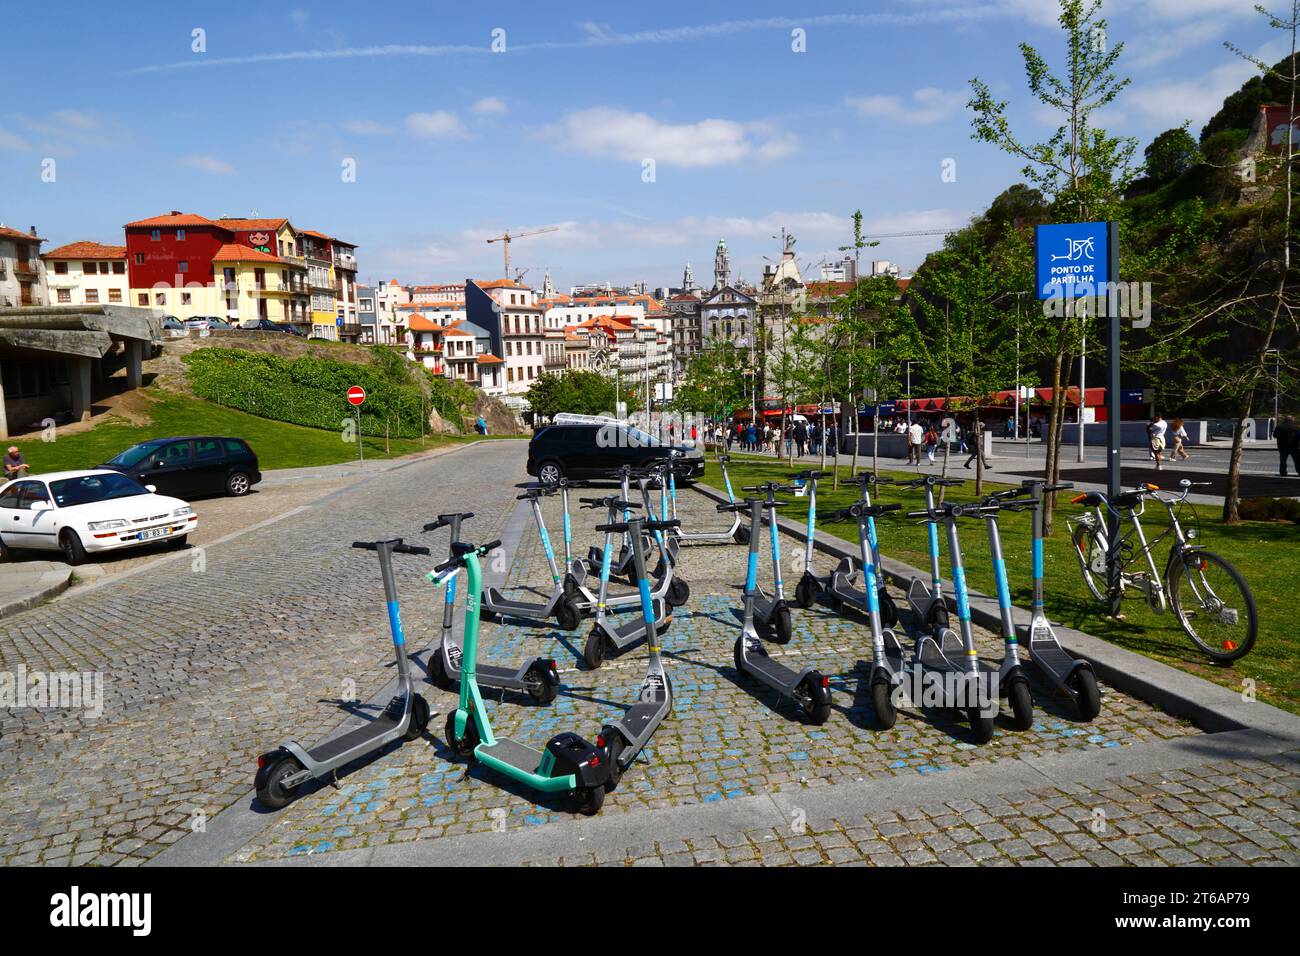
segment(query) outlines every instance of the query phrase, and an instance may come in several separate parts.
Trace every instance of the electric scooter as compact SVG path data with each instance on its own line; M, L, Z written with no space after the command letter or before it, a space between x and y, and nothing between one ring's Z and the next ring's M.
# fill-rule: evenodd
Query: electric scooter
M672 684L662 665L657 635L656 613L645 576L645 556L641 549L641 523L656 524L635 516L629 522L618 522L597 526L596 530L607 534L627 532L635 550L633 569L640 598L641 622L648 646L647 670L635 704L619 718L603 726L596 743L604 747L609 771L608 789L614 789L621 780L623 774L641 752L672 708Z
M986 525L991 559L993 565L1001 628L1005 651L1003 661L998 671L998 693L1007 698L1012 710L1013 718L1012 726L1018 730L1030 730L1033 722L1033 703L1028 680L1024 673L1019 657L1018 638L1013 616L1013 609L1000 536L999 515L1002 510L1021 511L1027 503L1008 500L1022 493L1020 488L988 495L981 504Z
M580 625L581 613L565 590L565 578L559 572L550 538L540 507L540 497L554 495L557 490L553 485L530 489L515 499L528 500L532 508L553 582L553 589L546 601L540 603L507 598L498 588L490 587L482 594L483 616L490 621L503 617L513 617L533 621L545 621L554 617L560 630L574 630Z
M774 482L768 482L757 486L745 486L744 491L762 493L765 499L748 499L731 506L718 505L718 511L745 510L750 512L749 533L749 567L745 592L751 603L755 627L765 638L783 645L789 642L793 633L792 613L785 597L776 510L778 503L774 497L777 492L793 492L792 487ZM761 527L761 515L764 510L768 511L769 539L773 570L773 596L769 598L757 584L756 575L758 548L758 537ZM759 506L751 506L754 500L760 501Z
M664 522L631 515L631 509L641 505L615 498L596 501L593 505L605 504L613 515L619 510L629 517L624 522L610 522L597 527L605 529L604 557L601 566L599 593L596 600L596 615L584 647L583 658L588 669L598 669L608 656L619 654L637 643L663 632L671 621L672 607L662 598L651 594L644 570L644 538L633 540L631 535L634 530L638 535L653 530L661 531L678 525L675 521ZM641 554L642 567L638 573L634 562L633 573L637 578L638 600L643 603L640 592L644 589L651 604L651 625L643 617L618 624L607 612L611 606L608 593L615 532L607 529L627 525L628 540L633 542L634 561L637 554Z
M965 576L956 521L964 517L982 517L985 510L982 505L946 502L939 506L908 513L909 517L923 518L934 528L941 521L945 526L960 637L945 626L936 634L918 631L911 658L906 661L896 659L891 662L895 671L911 676L914 690L925 698L934 694L945 709L965 711L976 742L985 743L992 739L997 708L997 695L990 692L989 681L996 671L980 660L974 642ZM927 485L927 502L932 501L931 485ZM937 554L937 543L932 542L932 554ZM930 672L929 681L924 678L925 671Z
M515 669L484 664L478 665L477 672L480 685L502 690L523 691L539 704L549 704L555 700L560 685L554 659L540 657ZM441 642L430 659L430 678L434 685L444 690L456 690L461 679L463 651L453 626L456 585L456 578L453 574L446 582ZM449 557L455 557L453 546L459 540L462 521L474 517L473 513L438 514L436 521L424 525L423 530L428 533L444 527L450 527Z
M825 593L835 609L847 605L865 615L870 608L864 589L857 588L854 582L861 573L852 558L846 557L825 577L818 576L811 570L816 527L815 516L817 479L831 473L807 470L792 477L806 481L809 489L809 509L804 574L795 590L795 599L801 608L811 607L819 593ZM876 568L877 600L884 626L891 627L898 621L897 607L887 588L881 568L877 531L871 508L870 486L892 483L892 479L882 478L870 473L863 473L849 480L861 487L861 501L866 507L853 513L857 515L861 567L871 564ZM842 509L836 513L842 517L850 516L849 510Z
M436 585L444 585L462 567L467 577L464 635L464 662L458 707L447 716L445 741L455 757L466 757L544 793L567 793L577 811L590 816L600 811L609 779L609 765L602 747L568 731L556 735L540 750L509 738L494 736L479 688L476 663L480 622L481 556L501 544L499 540L479 547L463 542L452 543L453 558L436 567L427 577Z
M669 580L669 585L663 596L666 602L674 607L682 606L689 598L689 583L677 573L679 547L676 537L656 529L651 536L659 552L659 559L655 568L649 572L652 579L662 582L666 575ZM665 458L652 462L649 466L633 473L638 485L648 518L653 518L655 511L651 489L656 482L660 491L658 522L670 521L666 489L671 471L670 459Z
M741 629L733 649L734 664L738 673L750 675L796 703L807 721L815 725L822 725L829 718L831 703L828 678L811 666L796 671L772 659L768 653L759 632L785 645L792 635L789 610L781 596L768 600L757 585L758 538L762 511L768 510L773 549L777 547L776 508L784 504L775 500L770 491L789 489L769 483L767 498L754 497L732 504L717 504L718 512L748 510L750 514L750 543L744 592ZM774 556L778 591L780 587L779 554ZM760 607L768 614L767 620L760 624Z
M927 588L924 582L917 577L912 580L906 596L907 602L916 620L938 641L942 641L944 632L950 630L948 609L942 593L939 544L937 522L930 521L927 525L931 579L931 587ZM948 478L930 475L898 483L899 487L909 488L924 487L927 512L935 509L934 486L950 487L964 484L964 479Z
M625 534L620 550L613 560L610 571L613 576L629 578L632 558L632 552L629 540ZM618 481L620 485L619 500L631 501L630 481L636 470L630 465L625 464L607 474L606 477ZM589 573L598 574L604 559L604 548L593 544L589 548L586 561ZM645 543L642 550L648 552L650 545ZM623 521L629 517L629 513L623 513Z
M1043 516L1043 494L1073 488L1073 483L1047 484L1041 480L1028 479L1022 482L1023 493L1030 495L1033 503L1032 528L1032 554L1033 588L1030 623L1028 630L1028 648L1030 659L1056 686L1059 692L1072 700L1082 721L1090 721L1100 713L1100 693L1093 668L1086 659L1072 657L1060 644L1045 613L1044 591Z
M725 530L702 531L692 532L680 530L673 536L682 544L727 543L747 543L747 530L744 526L739 512L734 512L732 526ZM726 465L730 456L721 453L717 459L729 503L736 502ZM675 477L675 472L669 472L669 487L672 505L671 518L677 518ZM682 453L674 450L674 459L680 458Z
M599 595L599 580L604 563L603 556L610 545L606 534L606 546L593 549L603 557L597 564L597 584L592 584L585 570L566 577L566 587L575 606L583 616L595 614L601 602ZM661 559L659 565L649 573L652 599L666 604L670 609L681 604L681 590L671 591L675 577L675 560L672 566L673 574L665 574L666 567ZM603 507L607 510L606 523L618 523L630 516L630 508L642 505L627 502L615 494L601 498L579 498L582 507L592 509ZM639 603L639 594L635 590L625 594L611 595L607 593L603 602L606 609L631 607ZM642 542L643 556L655 540L647 533ZM573 562L575 568L585 563L580 560ZM613 559L611 559L610 579L612 580ZM593 585L598 589L595 594L591 589ZM674 548L671 553L675 558L676 552ZM677 600L670 599L672 593Z
M397 740L413 741L424 733L430 718L430 708L425 698L414 691L399 612L398 595L390 558L394 554L429 555L429 548L403 544L401 537L372 542L354 542L352 548L377 551L387 606L388 618L398 671L399 692L375 719L309 749L292 740L273 751L260 755L254 783L258 801L267 809L280 809L290 802L301 785L311 779L321 779L362 756L377 751Z

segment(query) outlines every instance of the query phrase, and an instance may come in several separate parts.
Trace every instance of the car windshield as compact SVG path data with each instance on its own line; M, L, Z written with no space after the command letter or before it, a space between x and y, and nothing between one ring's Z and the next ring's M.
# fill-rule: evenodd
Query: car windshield
M133 468L156 450L158 446L153 444L139 444L129 448L116 456L108 460L107 464L128 468Z
M642 446L657 446L661 443L652 436L636 427L629 426L628 431L629 437L636 443Z
M54 481L49 484L57 507L70 507L115 499L149 494L148 490L133 480L117 473L99 473Z

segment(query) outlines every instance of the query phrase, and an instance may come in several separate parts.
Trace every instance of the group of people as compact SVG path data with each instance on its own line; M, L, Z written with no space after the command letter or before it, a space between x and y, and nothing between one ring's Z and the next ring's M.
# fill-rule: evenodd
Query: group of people
M907 462L919 466L923 453L929 463L933 464L941 442L941 424L934 419L918 418L909 423L905 419L897 421L893 428L895 432L906 436L908 453ZM979 459L985 469L991 470L991 466L983 453L982 445L977 436L985 430L982 424L974 420L966 426L953 419L947 424L948 440L960 453L968 455L963 466L970 469L972 461Z
M1157 412L1148 422L1147 431L1149 442L1149 458L1155 461L1156 470L1161 470L1166 449L1169 448L1169 461L1188 460L1190 457L1185 448L1188 435L1182 418L1176 418L1170 424Z
M730 451L734 448L749 452L800 457L806 455L821 455L825 445L825 453L832 457L838 456L839 428L833 423L823 426L815 421L810 422L801 417L796 419L787 419L784 424L767 422L737 421L725 426L720 424L715 427L712 438Z

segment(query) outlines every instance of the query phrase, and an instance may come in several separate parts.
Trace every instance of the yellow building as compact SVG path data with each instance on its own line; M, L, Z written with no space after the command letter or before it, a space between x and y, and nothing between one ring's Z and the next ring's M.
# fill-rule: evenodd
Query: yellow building
M290 283L292 263L280 257L242 245L230 243L221 247L212 259L213 267L223 288L226 300L224 304L227 321L251 327L263 318L279 323L291 321L293 288Z

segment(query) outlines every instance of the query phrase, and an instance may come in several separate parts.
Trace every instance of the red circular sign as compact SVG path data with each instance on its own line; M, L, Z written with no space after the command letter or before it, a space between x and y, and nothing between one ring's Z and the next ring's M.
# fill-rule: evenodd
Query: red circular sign
M366 396L365 390L360 386L351 386L347 392L347 400L351 405L358 406L364 403Z

